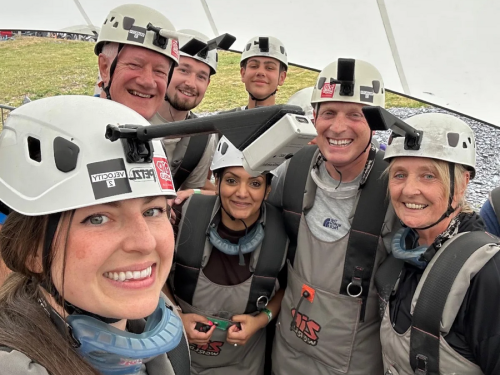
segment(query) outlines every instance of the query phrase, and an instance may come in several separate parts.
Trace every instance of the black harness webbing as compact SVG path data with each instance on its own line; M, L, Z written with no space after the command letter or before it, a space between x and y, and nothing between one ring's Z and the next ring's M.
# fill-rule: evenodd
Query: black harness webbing
M412 368L416 375L439 375L439 349L441 333L440 328L441 320L445 305L452 286L457 276L465 263L477 250L485 245L495 243L496 239L484 232L470 232L461 236L452 242L439 257L434 264L423 285L414 310L412 321L409 359Z
M377 250L389 202L387 198L387 192L388 178L380 178L388 165L383 159L384 153L380 151L375 155L373 167L361 191L355 212L348 240L342 283L340 293L346 295L359 295L363 302L360 314L360 321L364 321L365 309L375 262Z
M201 268L206 238L206 230L210 222L213 208L217 200L217 196L192 195L189 200L187 209L181 220L177 237L174 261L176 265L173 284L175 294L187 303L191 305Z
M389 302L396 285L404 266L404 261L396 258L391 254L382 262L375 275L374 282L382 302L379 299L380 307L379 312L382 319L384 315L386 306Z
M207 146L209 135L205 134L190 137L188 145L184 156L180 166L173 177L174 186L178 190L199 163Z
M176 375L190 375L190 363L191 363L188 343L187 342L183 333L180 343L172 350L166 353L172 367Z
M500 224L500 187L496 187L498 188L493 189L490 194L490 201L497 218L497 219Z
M180 227L176 248L176 253L174 261L176 265L174 276L174 293L188 304L192 305L193 298L202 264L205 245L207 237L207 229L210 224L212 213L216 202L217 196L193 195L190 199ZM270 300L275 288L275 283L281 268L286 249L287 238L281 214L275 207L265 202L266 206L265 233L256 267L251 284L249 296L245 313L252 313L264 308L265 306L258 307L259 298L263 296Z
M290 240L287 257L291 265L293 265L297 246L297 241L300 223L303 210L303 202L306 191L306 184L315 160L315 155L318 149L317 145L310 145L304 147L296 153L290 160L284 183L282 203L286 231Z
M261 296L265 296L269 301L275 289L276 279L280 271L286 251L287 237L282 215L280 211L272 205L265 202L266 215L265 222L265 234L261 247L261 249L251 284L249 296L245 313L250 314L262 310L266 306L258 306L258 301Z
M347 291L356 292L363 301L362 309L360 315L360 321L364 321L364 313L377 251L380 235L386 214L389 202L385 199L387 190L387 180L380 177L388 164L383 160L384 152L378 151L375 156L373 167L362 189L355 213L349 237L342 283L340 293L348 295ZM299 227L303 208L303 201L307 182L313 165L316 161L314 156L317 150L317 146L306 146L293 156L288 167L283 192L283 205L285 224L290 242L288 253L288 258L292 265L295 257Z

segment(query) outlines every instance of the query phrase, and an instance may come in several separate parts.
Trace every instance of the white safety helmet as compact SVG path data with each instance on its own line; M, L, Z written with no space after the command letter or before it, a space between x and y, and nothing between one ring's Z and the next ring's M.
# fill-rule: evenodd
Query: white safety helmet
M162 195L172 198L176 195L168 163L160 140L153 140L153 161L149 163L127 163L124 149L121 141L112 142L105 138L106 126L110 124L132 124L148 126L148 121L130 108L115 102L87 96L57 96L34 101L22 106L11 112L0 135L0 196L2 201L13 210L28 216L36 216L65 211L105 203L133 198Z
M159 36L152 30L147 31L147 27L150 23L155 27L172 31L175 35L175 28L171 22L161 13L153 9L146 6L135 4L125 4L111 10L103 24L94 49L96 55L100 54L105 43L115 43L139 46L160 53L173 60L174 64L178 64L179 58L179 42L177 37L167 39Z
M313 105L318 103L334 101L358 103L368 106L379 106L385 109L385 89L381 74L374 66L364 61L357 59L338 59L338 60L326 66L320 73L316 84L313 90L311 102ZM347 84L340 83L351 81L351 87ZM352 63L354 63L354 69L352 70Z
M289 98L287 104L291 105L295 105L301 107L305 114L310 120L314 119L313 111L313 107L311 103L311 99L314 87L308 87L298 91Z
M405 120L406 123L423 132L419 150L405 149L405 137L391 135L386 149L384 159L389 160L396 157L419 157L435 159L462 165L471 172L471 179L475 177L476 155L475 137L474 133L467 123L454 116L440 113L428 113L414 116Z
M218 53L216 48L209 51L208 46L194 56L190 55L181 51L180 55L192 58L200 61L204 63L210 67L211 75L216 74L217 70L218 58ZM194 37L199 40L206 43L210 39L205 35L197 31L188 29L178 30L179 36L179 42L181 48L192 39L188 37L190 36Z
M224 168L231 167L243 167L243 153L238 149L224 136L220 140L215 151L212 161L210 169L214 171Z
M259 37L257 36L250 39L246 45L241 55L240 63L241 67L248 58L257 56L266 57L270 57L276 59L285 65L286 69L288 69L288 64L287 53L283 44L281 41L274 37Z

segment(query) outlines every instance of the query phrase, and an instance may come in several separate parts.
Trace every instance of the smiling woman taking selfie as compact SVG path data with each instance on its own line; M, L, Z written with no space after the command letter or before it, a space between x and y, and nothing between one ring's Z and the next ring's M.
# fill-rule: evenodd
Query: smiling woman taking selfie
M380 267L375 278L382 304L381 340L386 374L396 375L431 374L491 375L500 373L500 277L500 254L497 239L485 233L481 219L470 207L465 199L467 185L475 176L475 135L466 123L451 115L439 114L422 114L405 121L419 132L402 136L392 135L384 157L391 162L388 171L390 199L397 215L404 226L393 236L392 253Z
M171 288L181 310L181 315L190 345L192 362L192 374L231 374L258 375L263 374L264 358L266 343L266 326L279 312L284 286L279 284L278 277L284 263L288 242L280 211L265 202L270 190L271 174L249 174L243 167L243 154L224 137L218 143L211 167L216 179L216 190L219 196L192 195L184 206L177 238Z
M106 124L126 124L148 125L148 121L132 110L114 102L96 98L76 96L61 96L35 101L12 111L0 136L0 194L4 203L12 209L0 233L1 256L12 272L0 290L0 372L12 375L123 374L189 374L189 359L180 319L174 312L169 301L161 297L161 289L170 271L174 245L173 232L169 221L167 199L176 196L160 141L153 141L154 152L152 162L128 163L121 142L111 142L104 137ZM127 176L134 168L149 169L155 176L147 181L135 181ZM175 353L181 364L180 368L168 359Z

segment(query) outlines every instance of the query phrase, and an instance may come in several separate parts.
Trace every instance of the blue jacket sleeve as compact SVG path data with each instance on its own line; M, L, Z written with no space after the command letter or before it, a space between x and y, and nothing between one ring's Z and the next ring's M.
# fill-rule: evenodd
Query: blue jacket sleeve
M488 199L482 207L480 211L480 215L485 223L487 231L495 235L500 237L500 225L496 215L490 201Z
M0 225L3 225L7 217L7 216L2 213L0 213Z

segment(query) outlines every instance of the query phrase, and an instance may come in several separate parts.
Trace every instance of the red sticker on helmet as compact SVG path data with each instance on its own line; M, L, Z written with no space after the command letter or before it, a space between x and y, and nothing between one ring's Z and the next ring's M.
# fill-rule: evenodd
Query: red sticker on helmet
M171 54L174 58L178 59L179 57L179 47L178 40L174 39L172 39Z
M336 84L325 83L323 86L321 93L321 98L333 98L335 90Z
M158 180L163 191L164 190L174 190L174 187L172 177L167 159L160 157L154 157L153 160L157 174Z

